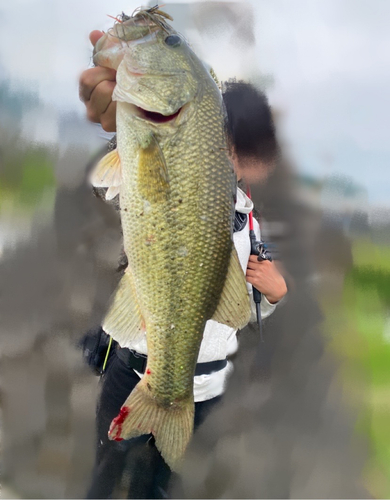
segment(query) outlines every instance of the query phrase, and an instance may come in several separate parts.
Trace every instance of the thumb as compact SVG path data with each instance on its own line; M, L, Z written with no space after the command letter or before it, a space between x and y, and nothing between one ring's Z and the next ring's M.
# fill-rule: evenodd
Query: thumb
M98 30L94 30L89 34L89 38L93 46L95 46L98 40L102 37L104 33L103 32Z

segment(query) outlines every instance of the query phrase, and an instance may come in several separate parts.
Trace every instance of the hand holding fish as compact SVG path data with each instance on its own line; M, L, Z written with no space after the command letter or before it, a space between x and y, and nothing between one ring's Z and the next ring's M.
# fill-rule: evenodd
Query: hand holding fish
M99 66L97 66L86 70L80 75L79 87L80 99L85 103L87 110L87 116L90 121L101 124L104 130L108 132L116 132L116 102L112 101L112 94L116 84L116 71L112 69ZM97 42L104 34L100 31L95 30L90 33L90 41L94 47Z
M265 296L271 304L279 302L287 293L287 289L286 282L274 263L267 260L262 261L258 261L256 255L250 255L246 275L246 280Z

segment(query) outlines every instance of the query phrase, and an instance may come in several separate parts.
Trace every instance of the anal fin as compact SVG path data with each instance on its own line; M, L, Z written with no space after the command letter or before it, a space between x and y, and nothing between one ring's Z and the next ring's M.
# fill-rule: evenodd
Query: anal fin
M120 282L114 296L107 314L104 319L102 326L105 332L112 336L121 346L126 346L130 342L135 343L143 338L145 330L145 325L138 302L135 291L134 281L130 270L127 269Z
M219 303L211 319L236 329L243 328L249 322L251 315L251 309L250 300L246 283L246 279L239 261L236 249L233 247L227 275Z

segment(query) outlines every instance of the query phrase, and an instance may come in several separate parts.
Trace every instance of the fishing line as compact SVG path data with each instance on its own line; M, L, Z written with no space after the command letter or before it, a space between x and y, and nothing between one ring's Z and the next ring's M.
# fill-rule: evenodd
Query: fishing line
M103 364L102 373L102 375L105 371L106 366L110 351L112 343L112 336L110 336L110 338L106 354L105 359Z

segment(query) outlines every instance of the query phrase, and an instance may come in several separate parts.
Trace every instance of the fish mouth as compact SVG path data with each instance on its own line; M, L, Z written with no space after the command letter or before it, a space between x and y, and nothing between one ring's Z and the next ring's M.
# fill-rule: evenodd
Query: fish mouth
M170 115L164 115L160 113L154 111L150 111L142 108L138 106L134 106L137 108L137 113L138 117L144 120L157 124L171 122L179 115L182 108L180 108L174 113Z

